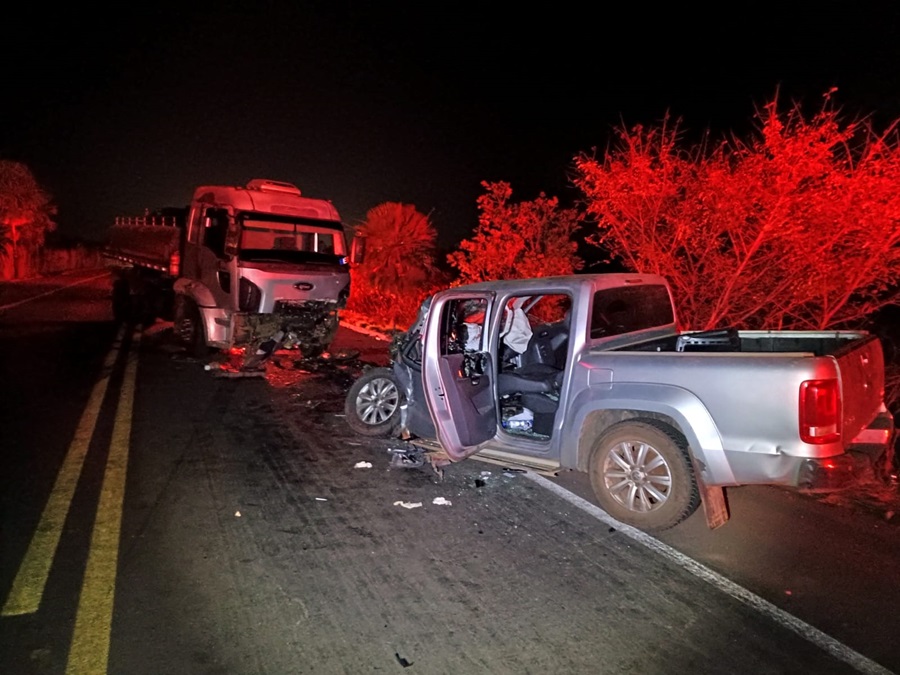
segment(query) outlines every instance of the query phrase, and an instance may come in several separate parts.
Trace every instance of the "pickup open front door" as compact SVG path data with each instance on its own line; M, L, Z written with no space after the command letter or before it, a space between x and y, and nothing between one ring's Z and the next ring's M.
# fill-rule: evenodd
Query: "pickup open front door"
M494 301L494 293L446 292L436 296L429 311L424 337L423 380L425 396L436 430L438 440L452 461L462 460L478 451L481 444L495 437L498 421L495 394L495 369L494 360L489 352L489 319Z

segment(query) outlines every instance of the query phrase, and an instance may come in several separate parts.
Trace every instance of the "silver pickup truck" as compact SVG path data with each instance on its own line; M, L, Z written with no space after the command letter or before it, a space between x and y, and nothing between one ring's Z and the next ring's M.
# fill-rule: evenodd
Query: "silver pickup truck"
M863 331L750 331L727 329L698 332L678 331L670 288L663 277L647 274L588 274L489 282L451 288L429 297L409 331L393 344L391 367L369 370L351 387L346 401L347 422L361 434L404 437L439 467L477 454L482 459L549 472L567 469L588 472L599 505L618 520L650 532L673 527L703 504L709 527L718 527L729 519L724 486L763 484L822 490L843 487L860 476L874 476L892 456L894 422L884 403L884 357L878 337Z

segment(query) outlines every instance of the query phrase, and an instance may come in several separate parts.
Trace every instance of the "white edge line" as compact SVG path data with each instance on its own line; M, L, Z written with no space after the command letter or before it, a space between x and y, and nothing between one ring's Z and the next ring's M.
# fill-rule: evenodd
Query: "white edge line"
M839 659L849 664L860 672L875 675L896 675L891 671L871 660L821 631L792 615L646 533L638 529L616 520L600 508L539 474L529 471L525 475L530 479L573 505L632 539L671 560L689 572L736 599L750 606Z
M6 305L0 306L0 311L8 310L33 301L75 286L90 282L101 278L108 275L108 273L104 273L88 278L79 280L73 283L61 286L32 297L27 298Z

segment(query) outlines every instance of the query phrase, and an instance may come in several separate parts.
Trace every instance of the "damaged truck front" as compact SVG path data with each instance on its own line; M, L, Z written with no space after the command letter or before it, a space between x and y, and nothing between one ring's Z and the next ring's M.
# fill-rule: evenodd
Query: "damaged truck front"
M243 348L246 365L253 365L279 347L298 347L305 356L316 356L328 348L338 330L338 312L346 305L350 288L350 263L362 261L362 240L355 240L351 253L337 209L328 200L305 198L295 185L256 178L243 187L202 186L195 189L189 208L134 218L117 218L104 252L113 269L113 309L117 319L136 319L146 324L159 316L173 320L175 335L198 357L213 349Z

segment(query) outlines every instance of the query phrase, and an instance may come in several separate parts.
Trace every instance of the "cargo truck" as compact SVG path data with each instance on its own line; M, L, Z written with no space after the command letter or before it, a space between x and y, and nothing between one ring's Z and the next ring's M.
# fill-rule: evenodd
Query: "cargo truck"
M115 320L151 323L157 318L173 320L174 335L198 358L215 350L239 350L244 354L243 367L256 367L278 347L298 347L306 358L317 356L328 348L338 330L339 312L346 304L350 289L350 265L363 261L364 239L354 238L352 251L337 209L329 200L305 197L295 185L275 180L253 179L245 186L204 185L196 188L188 207L163 209L140 216L116 217L103 252L113 273L112 304Z

